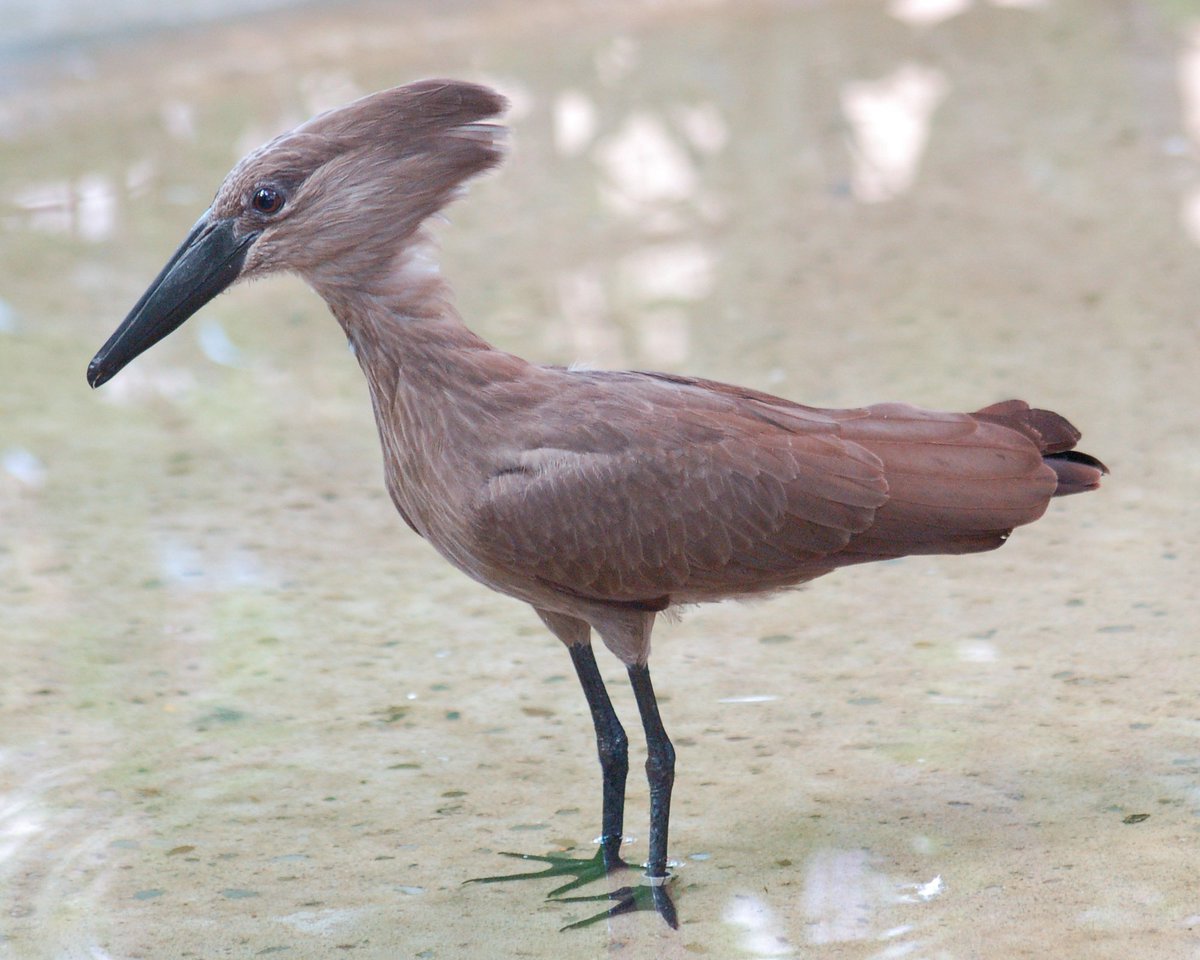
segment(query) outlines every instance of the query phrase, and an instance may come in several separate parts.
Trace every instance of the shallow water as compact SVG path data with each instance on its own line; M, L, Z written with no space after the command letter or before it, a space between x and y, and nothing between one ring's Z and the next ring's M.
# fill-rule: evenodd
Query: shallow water
M1195 957L1200 951L1196 544L1200 167L1200 9L1184 2L894 2L887 4L337 4L212 25L41 46L7 72L0 104L0 634L0 957L554 957L569 955L760 957ZM95 394L84 386L85 363L157 271L240 153L320 108L427 74L485 79L512 97L512 160L450 211L443 262L470 325L508 350L547 360L683 370L833 406L896 399L961 410L1017 395L1068 414L1114 473L1100 493L1059 502L994 555L909 560L848 570L766 603L705 607L657 628L652 667L679 758L672 835L680 931L644 914L560 935L587 907L542 902L551 883L462 887L463 879L513 868L497 851L592 850L600 797L589 722L566 655L526 608L465 581L404 527L385 497L365 384L324 307L297 279L275 279L229 293ZM634 859L644 850L645 795L637 736L627 824ZM619 664L600 654L619 712L638 729Z

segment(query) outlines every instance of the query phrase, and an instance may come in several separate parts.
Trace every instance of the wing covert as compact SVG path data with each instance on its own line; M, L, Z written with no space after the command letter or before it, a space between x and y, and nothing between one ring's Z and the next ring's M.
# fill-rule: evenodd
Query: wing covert
M589 599L625 603L673 595L695 597L710 592L753 592L802 580L805 567L821 566L821 558L844 547L852 535L867 528L888 494L879 459L862 447L839 438L834 422L793 432L778 423L744 414L731 402L715 409L657 409L655 418L624 418L619 410L598 411L586 422L574 419L571 430L548 431L558 445L528 448L486 482L473 509L473 539L490 563ZM616 424L622 424L623 444L611 442Z

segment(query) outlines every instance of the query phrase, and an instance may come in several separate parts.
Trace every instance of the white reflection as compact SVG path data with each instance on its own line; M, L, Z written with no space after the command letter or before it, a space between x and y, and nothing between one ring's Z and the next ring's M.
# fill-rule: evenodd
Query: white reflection
M151 159L147 158L134 163L126 170L125 179L125 187L130 197L135 198L145 195L157 176L156 163Z
M196 545L175 537L163 537L157 544L159 569L164 580L171 584L207 589L223 589L241 586L261 586L267 579L258 555L245 548L234 548L222 551L219 556L212 556L214 548L204 551Z
M932 26L950 19L963 13L971 7L973 0L891 0L888 7L888 13L895 18L914 26ZM1045 6L1048 0L989 0L992 6L1003 8L1032 10Z
M870 929L880 906L891 898L887 880L870 866L867 853L860 851L832 850L820 850L809 859L805 877L804 906L809 922L809 936L812 943L823 944L859 940L870 936Z
M180 100L170 100L160 105L160 115L166 132L174 139L187 142L193 142L197 137L197 132L194 107L190 104Z
M39 811L32 792L33 786L26 777L25 788L28 792L23 794L14 789L0 794L0 865L13 859L21 847L32 837L46 830L45 814ZM20 758L13 752L0 753L0 766L9 767L4 773L16 772L16 764Z
M361 908L328 908L320 910L302 910L290 914L272 917L273 921L286 925L304 933L326 936L330 936L358 921L365 910Z
M160 542L158 551L159 569L167 581L175 583L198 583L205 574L199 551L190 545L173 539Z
M940 895L944 890L944 882L939 874L926 884L919 885L916 890L916 898L922 901L927 901Z
M894 199L913 185L928 137L933 112L948 92L948 81L939 70L909 63L900 67L888 76L873 82L862 81L845 84L841 97L843 110L853 130L851 191L861 202L880 202Z
M734 704L739 703L756 703L771 702L780 699L775 695L745 695L743 696L734 696L719 698L717 702L722 703Z
M1185 131L1194 143L1200 143L1200 25L1193 25L1186 33L1181 49L1177 70L1177 74L1181 101L1182 123Z
M1186 193L1182 201L1181 216L1184 228L1188 235L1195 243L1200 244L1200 188L1194 188Z
M209 359L216 363L227 366L237 366L241 361L241 351L228 336L224 329L217 320L210 318L205 318L198 328L198 339L201 350Z
M888 7L888 13L894 18L913 25L928 26L950 19L964 12L971 6L972 0L892 0Z
M12 333L16 331L18 326L17 314L15 310L7 301L0 299L0 333Z
M901 906L923 904L939 896L945 889L940 875L925 883L902 883L874 868L866 851L828 849L814 853L807 862L803 903L809 938L815 944L844 943L854 941L887 941L889 945L872 955L877 958L903 957L927 945L917 938L918 924L897 921L896 909L912 910Z
M691 143L700 151L711 154L722 150L730 138L728 128L716 103L706 103L694 106L677 108L676 119Z
M770 907L759 898L749 895L736 895L725 908L723 920L728 924L741 928L740 948L757 957L780 957L793 955L794 950L783 933L781 926Z
M958 646L958 658L964 662L983 663L995 662L998 658L998 651L995 645L982 640L963 641Z
M69 233L72 228L72 190L69 182L64 180L31 185L18 191L12 198L14 205L26 213L29 227L35 230L50 233Z
M927 856L933 853L935 848L934 842L930 837L923 835L915 835L910 840L911 845L914 852ZM922 763L927 762L922 758L918 758L917 762Z
M554 127L554 140L557 151L564 156L576 155L585 149L595 136L598 123L595 105L590 97L576 89L562 92L556 99L553 107Z
M16 192L12 198L13 204L25 214L28 227L36 231L58 234L73 234L92 242L104 240L111 236L115 228L117 211L117 195L112 182L106 177L96 174L87 174L74 183L64 180L30 185Z
M705 298L712 289L714 264L712 256L700 243L680 243L641 248L623 259L620 265L622 283L632 295L644 301L695 301Z
M601 143L597 158L608 179L605 198L615 210L628 214L636 214L646 206L666 201L679 201L691 197L697 189L697 174L690 158L659 119L648 113L638 112L631 115L620 130Z
M25 486L31 488L39 488L44 484L46 475L46 468L40 459L30 451L21 447L11 447L4 451L0 459L0 463L6 473Z
M1177 76L1180 95L1183 128L1194 146L1200 146L1200 24L1194 24L1186 31L1177 66ZM1200 187L1194 187L1186 192L1181 202L1180 216L1184 229L1193 241L1200 244Z
M81 238L89 241L96 242L106 239L112 235L116 222L117 199L115 190L110 180L98 175L86 175L79 180L76 187L77 199L77 232Z

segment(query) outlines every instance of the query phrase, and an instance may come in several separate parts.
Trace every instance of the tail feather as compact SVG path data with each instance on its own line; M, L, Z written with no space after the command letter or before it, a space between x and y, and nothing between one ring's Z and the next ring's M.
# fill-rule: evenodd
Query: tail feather
M998 424L1017 431L1035 443L1043 457L1043 462L1054 470L1059 483L1051 496L1060 496L1089 491L1098 488L1102 476L1108 473L1107 467L1097 458L1073 449L1082 435L1070 422L1060 415L1051 411L1029 407L1023 400L1009 400L986 407L972 414L973 418Z
M1055 471L1059 482L1053 496L1061 496L1089 491L1099 487L1101 476L1109 472L1107 467L1096 458L1081 452L1072 450L1044 456L1044 462Z
M1081 435L1069 421L1054 412L1032 408L1021 400L1010 400L970 414L941 413L899 404L884 404L849 412L841 420L842 435L877 455L883 463L889 496L870 527L854 537L837 556L841 563L857 563L912 554L959 554L995 549L1003 543L1014 528L1039 519L1053 497L1095 489L1107 468L1096 458L1072 449Z

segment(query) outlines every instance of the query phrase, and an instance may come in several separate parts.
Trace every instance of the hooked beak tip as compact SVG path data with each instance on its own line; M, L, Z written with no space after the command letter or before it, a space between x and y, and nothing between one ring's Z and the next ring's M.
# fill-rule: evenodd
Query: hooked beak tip
M111 375L104 370L102 362L99 358L94 358L89 364L87 370L87 382L92 389L97 388L109 380Z

